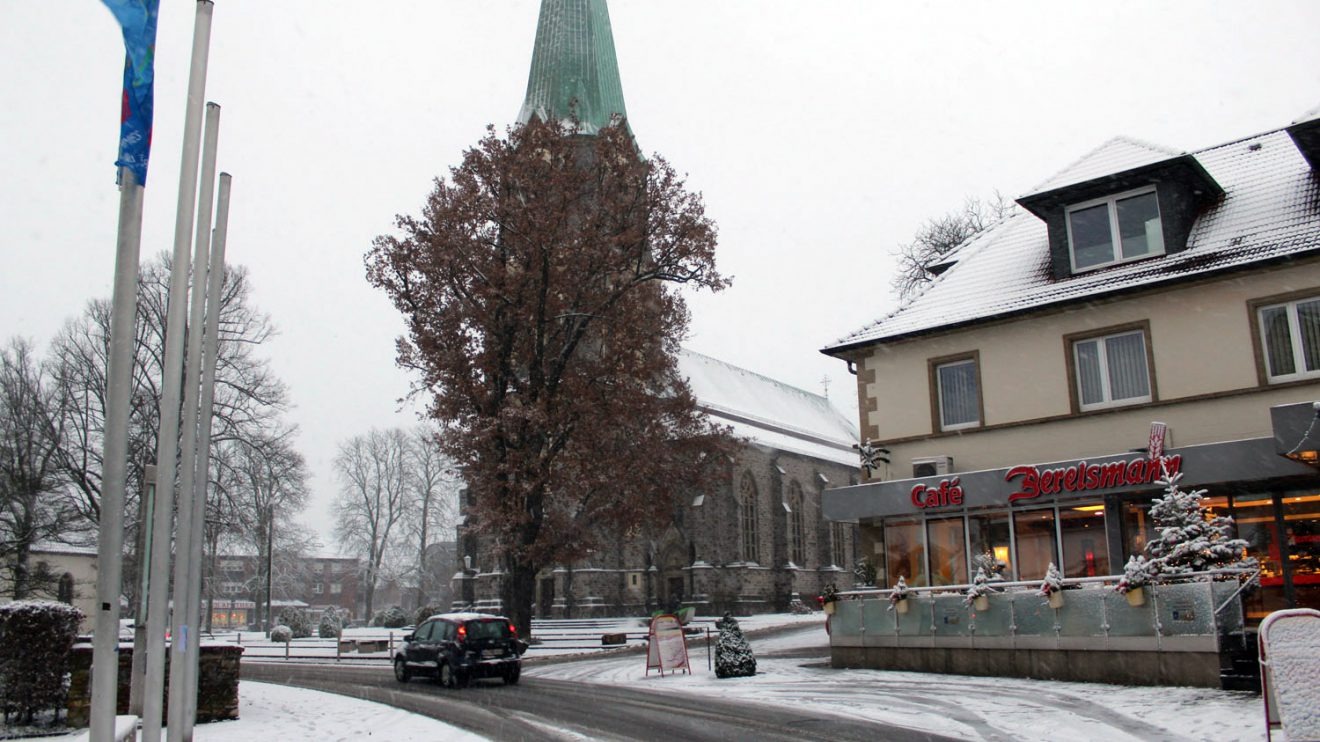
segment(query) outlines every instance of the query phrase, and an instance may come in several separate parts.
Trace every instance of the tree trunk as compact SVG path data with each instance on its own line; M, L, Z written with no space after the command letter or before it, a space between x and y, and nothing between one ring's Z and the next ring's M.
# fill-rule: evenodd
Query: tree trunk
M535 581L540 567L511 558L508 572L505 576L501 590L501 598L505 613L524 638L530 637L533 606L535 594Z
M27 597L30 589L29 582L30 572L29 568L30 552L31 544L20 540L15 546L16 551L15 556L13 595L13 600L22 600Z

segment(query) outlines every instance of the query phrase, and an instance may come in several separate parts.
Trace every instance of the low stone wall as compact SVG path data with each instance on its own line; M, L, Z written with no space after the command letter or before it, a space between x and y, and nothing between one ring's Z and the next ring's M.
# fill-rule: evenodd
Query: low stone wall
M236 645L207 645L200 648L198 680L197 723L203 723L239 718L239 700L240 660L244 649ZM67 704L67 722L70 727L84 727L89 725L91 698L90 682L93 647L89 644L78 644L73 647L70 660L71 680ZM133 646L122 643L118 652L118 689L116 715L128 714ZM168 711L168 687L165 688L165 700L162 704L162 724ZM171 653L167 650L165 674L168 686L169 657Z

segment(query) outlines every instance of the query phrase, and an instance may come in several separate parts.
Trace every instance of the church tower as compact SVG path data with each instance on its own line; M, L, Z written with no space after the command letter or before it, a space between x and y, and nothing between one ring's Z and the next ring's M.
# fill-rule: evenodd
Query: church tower
M534 116L543 121L564 121L576 114L585 134L592 134L609 125L613 115L627 117L606 0L542 0L526 95L518 119L519 123L527 123Z

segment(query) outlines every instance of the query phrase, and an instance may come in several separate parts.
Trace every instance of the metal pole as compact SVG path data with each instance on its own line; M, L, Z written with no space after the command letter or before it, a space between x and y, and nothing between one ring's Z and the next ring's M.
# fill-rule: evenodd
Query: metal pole
M141 738L155 742L160 739L164 685L164 630L168 623L170 542L178 446L178 433L189 256L197 182L198 157L213 5L209 0L199 0L197 6L185 121L169 297L157 455L158 477L153 528L153 547L149 578L147 665Z
M90 737L95 742L108 742L113 738L118 686L118 646L119 602L122 591L122 552L124 503L127 467L127 443L134 349L137 285L144 190L128 167L121 167L120 207L112 301L111 331L105 428L103 443L103 485L98 540L97 608L95 612Z
M183 742L184 715L188 706L185 692L187 668L196 662L196 655L189 652L197 625L189 618L196 613L188 601L193 592L190 586L193 512L205 510L196 506L194 488L198 431L198 411L206 301L206 273L209 260L211 225L220 116L220 105L208 102L206 109L194 250L187 339L179 464L178 517L175 536L173 637L169 679L168 742Z
M265 614L267 638L269 638L274 625L271 612L272 608L273 574L273 549L274 505L272 501L268 506L267 560L266 609ZM273 487L268 481L268 498L273 496Z
M188 580L189 590L185 597L188 608L188 622L195 629L189 637L189 656L194 659L187 664L183 685L186 708L183 720L183 739L191 742L196 718L197 691L200 656L199 651L200 632L201 572L208 484L215 376L218 359L218 330L225 265L225 250L230 192L232 179L228 173L221 173L219 183L219 198L208 273L204 346L199 416L197 456Z
M144 469L142 493L139 510L138 565L138 605L136 609L130 684L129 714L141 717L143 706L147 634L146 627L148 581L147 576L147 566L150 561L151 543L150 539L156 474L156 467L148 464Z

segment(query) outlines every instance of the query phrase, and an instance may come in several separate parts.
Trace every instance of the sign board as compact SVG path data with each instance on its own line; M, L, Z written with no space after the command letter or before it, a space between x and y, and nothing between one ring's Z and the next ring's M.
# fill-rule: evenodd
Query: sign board
M647 676L652 668L658 669L662 677L667 671L672 673L681 669L691 673L689 663L685 636L681 624L676 616L668 614L655 616L651 622L648 637L647 664Z
M1153 460L1160 459L1163 455L1166 439L1167 425L1162 422L1152 422L1149 436L1148 453L1148 457Z
M1320 685L1314 681L1320 674L1320 611L1302 608L1276 611L1265 618L1258 629L1258 648L1266 722L1267 740L1272 738L1273 730L1281 728L1289 740L1320 740Z

